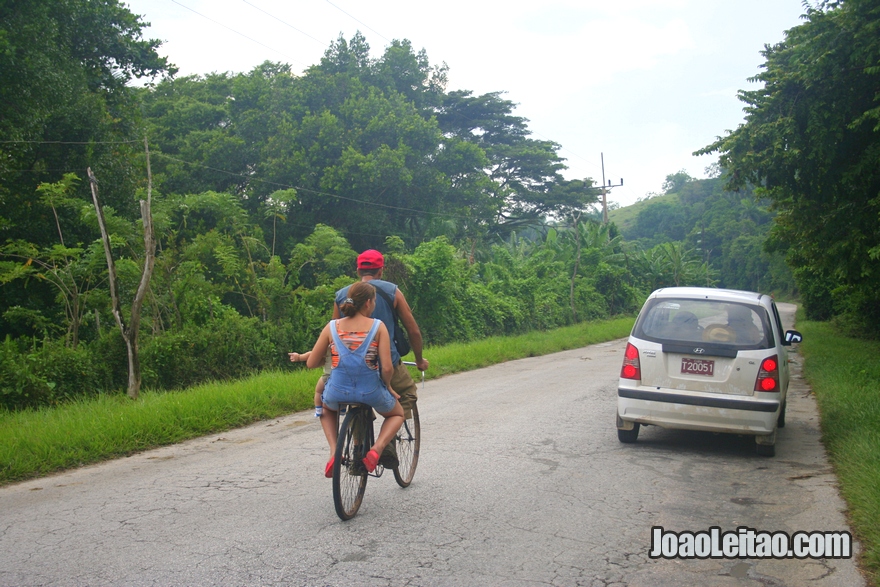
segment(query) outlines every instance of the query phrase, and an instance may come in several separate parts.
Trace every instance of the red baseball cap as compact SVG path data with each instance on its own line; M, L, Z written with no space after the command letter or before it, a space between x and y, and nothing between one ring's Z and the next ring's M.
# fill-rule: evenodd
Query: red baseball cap
M382 254L376 250L370 249L361 253L357 258L357 269L379 269L384 267L384 258Z

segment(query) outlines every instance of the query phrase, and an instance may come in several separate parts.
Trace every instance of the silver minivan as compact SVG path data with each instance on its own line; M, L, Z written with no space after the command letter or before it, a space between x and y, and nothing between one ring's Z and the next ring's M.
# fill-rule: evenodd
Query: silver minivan
M627 443L636 442L641 425L657 425L662 427L755 435L757 454L774 456L777 429L784 426L789 374L786 346L803 339L795 330L783 331L778 311L771 297L760 293L709 288L675 287L657 290L650 295L640 312L626 347L618 388L617 428L619 441Z

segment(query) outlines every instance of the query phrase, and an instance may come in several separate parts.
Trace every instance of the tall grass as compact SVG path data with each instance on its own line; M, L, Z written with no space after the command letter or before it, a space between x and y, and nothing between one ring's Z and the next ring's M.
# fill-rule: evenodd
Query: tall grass
M311 407L318 370L291 369L283 372L268 372L239 381L207 384L180 391L143 393L138 401L132 401L123 395L105 395L45 409L19 412L0 412L0 484L29 479L61 470L129 454L236 427ZM618 318L508 338L492 338L472 343L428 348L424 355L432 362L427 377L469 370L523 357L541 355L623 337L629 333L634 318Z
M875 585L880 581L880 360L880 342L849 338L840 335L827 323L799 321L798 327L805 337L800 349L804 357L804 373L816 396L821 416L822 437L838 476L842 494L848 505L851 524L863 547L862 562Z
M295 372L268 372L236 382L205 384L179 392L146 392L135 402L123 394L76 401L53 408L0 414L0 482L16 481L128 454L239 426L312 406L315 375L302 370Z

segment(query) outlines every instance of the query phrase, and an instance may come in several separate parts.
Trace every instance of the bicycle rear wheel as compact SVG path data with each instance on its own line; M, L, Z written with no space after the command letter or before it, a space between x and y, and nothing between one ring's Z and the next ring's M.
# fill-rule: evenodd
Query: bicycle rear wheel
M420 437L420 423L417 405L413 404L411 412L411 416L405 420L395 438L399 465L393 471L395 479L401 487L408 487L412 481L417 465L419 457Z
M362 502L367 481L367 472L362 460L370 449L361 409L350 409L341 425L338 437L333 470L333 490L334 506L339 517L343 520L348 520L355 516Z

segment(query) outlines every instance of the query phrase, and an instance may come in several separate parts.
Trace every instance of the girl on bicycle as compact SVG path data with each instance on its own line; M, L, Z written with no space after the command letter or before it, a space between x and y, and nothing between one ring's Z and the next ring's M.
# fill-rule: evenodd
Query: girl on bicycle
M367 282L358 282L350 287L347 297L339 307L344 317L330 322L322 331L306 362L309 369L320 366L329 347L332 359L330 375L323 392L323 413L321 417L322 428L330 446L330 459L325 468L325 477L331 477L336 446L338 426L339 403L363 403L371 406L385 418L375 443L362 461L369 472L375 471L381 452L397 433L404 420L404 412L390 383L394 370L391 360L390 339L387 329L381 321L370 317L375 307L376 289Z

